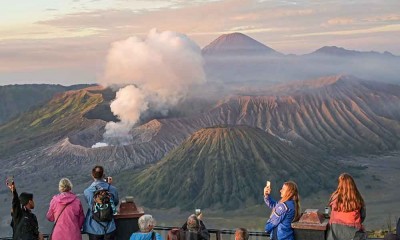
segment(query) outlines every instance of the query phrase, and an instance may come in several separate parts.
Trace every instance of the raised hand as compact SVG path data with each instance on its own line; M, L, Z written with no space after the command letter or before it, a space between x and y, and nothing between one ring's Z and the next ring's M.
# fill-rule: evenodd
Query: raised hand
M271 190L270 186L265 186L264 189L264 196L268 196L270 194Z

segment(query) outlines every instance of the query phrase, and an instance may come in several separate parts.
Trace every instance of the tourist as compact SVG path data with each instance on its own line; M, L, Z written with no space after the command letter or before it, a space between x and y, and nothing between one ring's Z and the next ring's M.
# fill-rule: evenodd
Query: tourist
M35 205L33 198L33 194L25 192L21 193L19 197L18 196L16 188L14 181L11 184L7 184L13 195L12 206L12 212L13 234L13 240L27 239L38 240L43 240L43 235L39 232L39 228L37 219L36 214L32 213L32 209L34 209Z
M107 208L101 209L97 208L97 204L96 193L102 191L107 193L107 195L110 195L110 203L108 203L113 209L111 214L116 214L115 207L119 204L119 199L117 190L112 184L111 186L112 180L111 176L105 179L104 172L104 168L101 166L95 166L92 170L92 177L94 181L92 183L88 188L84 190L85 199L89 207L86 216L83 229L89 236L89 240L115 240L116 228L114 218L111 216L109 220L105 221L98 221L95 214L101 211L109 209ZM101 213L101 217L105 217L105 215Z
M337 189L332 194L329 201L329 205L331 209L329 224L329 228L327 234L327 240L366 239L366 234L362 224L366 216L365 204L363 198L358 190L354 180L348 173L344 173L339 176Z
M68 178L62 178L59 182L58 188L60 193L54 196L53 196L46 216L48 220L54 223L51 235L51 240L82 240L81 230L84 220L84 214L81 202L78 198L72 191L73 186L71 182Z
M247 240L249 239L249 235L247 229L243 228L237 228L235 232L235 240Z
M194 214L190 215L187 220L182 227L182 228L184 232L185 240L208 240L210 239L210 235L202 220L202 218L203 214L201 213L197 216Z
M264 200L267 206L272 209L272 213L270 217L265 226L265 231L270 234L270 240L294 240L294 233L292 228L291 223L298 220L300 216L300 202L298 190L296 183L289 181L284 183L280 191L281 195L281 199L277 202L270 196L271 188L267 185L264 189Z
M130 240L162 240L162 236L158 233L154 232L153 229L155 225L155 219L150 215L144 215L139 218L138 223L140 230L139 232L136 232L131 235Z

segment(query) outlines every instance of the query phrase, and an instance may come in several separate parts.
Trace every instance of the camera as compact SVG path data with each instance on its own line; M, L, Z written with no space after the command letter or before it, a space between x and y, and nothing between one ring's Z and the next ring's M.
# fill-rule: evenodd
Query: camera
M111 183L112 181L112 177L109 176L105 178L104 181L108 183Z

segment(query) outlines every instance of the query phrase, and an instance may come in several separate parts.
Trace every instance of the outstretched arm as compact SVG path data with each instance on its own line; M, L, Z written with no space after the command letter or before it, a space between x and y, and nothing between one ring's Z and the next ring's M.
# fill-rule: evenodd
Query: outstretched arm
M12 212L13 216L14 226L16 226L19 221L19 220L22 216L22 211L20 202L16 188L14 183L10 185L8 185L8 186L13 195L12 204Z
M264 196L264 201L266 205L270 208L274 208L275 207L277 203L273 198L268 195L269 196Z

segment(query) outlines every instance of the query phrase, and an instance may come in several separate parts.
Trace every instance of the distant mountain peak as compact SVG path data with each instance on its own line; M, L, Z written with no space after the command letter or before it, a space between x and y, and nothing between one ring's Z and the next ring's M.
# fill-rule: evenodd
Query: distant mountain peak
M350 50L348 50L344 48L335 46L325 46L321 48L320 48L313 52L313 54L319 54L336 55L352 55L356 53L360 53L358 51Z
M342 47L332 46L325 46L323 47L318 49L310 54L311 55L320 55L341 56L380 56L397 57L391 53L387 51L386 51L382 53L375 51L365 51L349 50Z
M260 54L265 54L265 53L277 55L282 55L282 54L269 47L250 37L246 35L241 33L235 32L236 33L224 34L213 41L202 49L203 54L211 55L220 54L227 55Z

